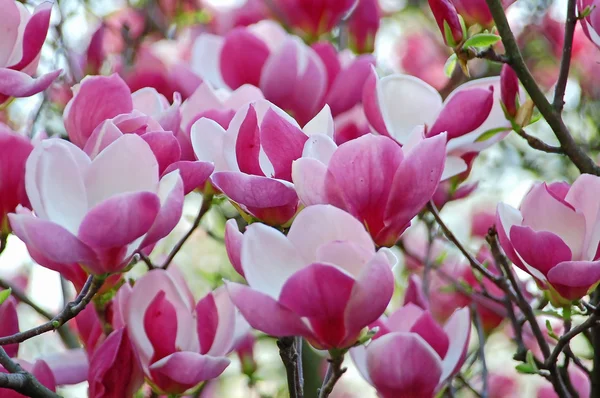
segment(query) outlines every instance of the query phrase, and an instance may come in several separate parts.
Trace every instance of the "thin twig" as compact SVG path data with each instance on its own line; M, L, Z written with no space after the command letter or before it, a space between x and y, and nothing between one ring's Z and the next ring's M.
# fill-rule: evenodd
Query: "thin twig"
M5 289L11 289L11 294L21 302L29 306L39 314L48 320L52 320L55 316L42 308L34 302L23 292L21 290L10 283L0 278L0 288ZM79 348L80 346L78 339L67 325L64 325L57 329L57 330L64 344L70 349Z
M299 362L299 354L296 347L296 341L295 337L285 337L278 339L277 344L282 361L286 370L288 387L290 398L303 398L304 395L303 390L303 384L301 384L301 373L298 368Z
M545 119L552 129L560 143L565 153L582 173L587 173L600 175L600 167L577 144L564 123L560 114L547 99L545 95L541 90L526 65L523 58L514 35L509 25L501 0L485 0L489 8L501 37L510 64L529 95Z
M0 346L19 343L44 333L55 330L59 328L82 311L92 299L104 282L104 279L94 276L90 276L86 282L83 288L75 300L67 304L62 311L48 322L26 331L17 333L13 335L0 338Z
M343 362L344 358L344 353L339 353L341 354L335 355L328 359L329 365L323 383L322 387L320 388L318 398L326 398L330 395L334 388L336 384L345 372L346 372L347 368L342 367Z
M559 76L556 84L553 102L553 105L557 112L561 113L565 103L564 98L569 72L571 60L574 34L577 22L576 7L576 0L568 0L567 13L565 25L565 32Z
M538 138L530 135L521 128L519 129L513 130L521 137L525 139L530 147L537 150L548 153L563 154L564 152L562 147L549 145Z
M177 243L173 248L160 268L167 269L170 264L174 258L181 249L185 243L191 236L198 227L204 215L207 213L211 206L212 202L212 195L204 195L203 198L201 207L192 225L188 231Z
M482 389L479 395L483 398L487 398L489 393L489 386L488 371L487 364L485 356L485 335L481 318L474 305L471 310L474 321L475 329L476 327L479 343L478 348L479 352L479 356L481 364L481 369Z
M593 327L597 324L600 319L600 312L595 313L589 317L582 323L575 327L571 329L566 333L560 337L556 345L550 355L545 362L546 367L553 363L556 363L559 355L565 347L567 347L571 339L580 334L585 330L589 329Z
M2 347L0 347L0 363L10 374L0 372L0 388L8 388L27 396L37 398L60 398L60 396L41 384L33 375L26 371L17 363L13 361Z

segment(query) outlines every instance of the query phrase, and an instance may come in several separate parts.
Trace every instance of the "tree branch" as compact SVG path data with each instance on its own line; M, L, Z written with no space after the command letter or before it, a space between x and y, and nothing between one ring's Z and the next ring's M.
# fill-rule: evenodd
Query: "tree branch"
M97 293L104 282L104 279L96 276L89 276L83 288L75 300L67 304L62 311L48 322L26 331L17 333L13 335L0 338L0 346L11 344L19 343L44 333L55 330L59 328L82 311Z
M489 395L489 386L488 371L487 364L485 356L485 335L481 318L478 313L475 306L473 304L472 309L472 313L475 327L477 332L479 343L479 356L481 363L481 369L482 389L479 395L482 398L487 398Z
M340 353L335 355L328 359L329 365L321 388L318 397L321 398L325 398L329 397L335 386L335 385L345 372L346 372L347 368L343 368L342 366L344 358L344 353Z
M573 43L574 34L577 22L576 9L576 0L568 0L567 15L565 25L565 31L561 62L559 76L556 84L553 102L554 107L558 113L562 112L564 105L564 98L570 67Z
M297 343L295 337L284 337L277 340L277 344L282 361L286 370L288 387L290 398L303 398L304 395L303 390L303 386L302 373L299 368L299 364L301 364L299 352L296 345Z
M61 397L44 386L31 374L27 372L17 363L11 359L2 347L0 347L0 363L10 374L0 372L0 388L8 388L27 396L37 398L59 398Z
M500 0L485 0L493 17L503 42L508 60L529 95L545 119L552 129L560 143L564 152L581 172L591 174L600 175L600 168L576 143L563 121L560 114L550 103L533 78L524 61L506 17L503 6Z
M534 149L548 153L564 154L563 149L559 146L554 146L547 144L541 140L536 137L532 136L527 133L522 129L516 129L515 132L520 136L525 139L530 147Z

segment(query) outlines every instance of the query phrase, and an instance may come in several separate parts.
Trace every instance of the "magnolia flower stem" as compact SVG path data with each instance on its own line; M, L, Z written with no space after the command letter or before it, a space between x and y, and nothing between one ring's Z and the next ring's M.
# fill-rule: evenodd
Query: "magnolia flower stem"
M342 376L346 372L347 368L343 368L342 366L344 358L344 353L337 354L339 355L334 355L328 360L329 364L321 389L319 391L319 398L327 398L331 393L337 382Z
M553 105L557 112L561 113L565 103L564 98L570 67L574 34L577 22L576 7L576 0L568 0L567 13L565 25L565 29L564 42L562 52L562 56L559 75L556 85L553 102Z
M301 351L299 351L297 346L298 342L295 337L285 337L278 339L277 343L282 361L286 370L288 387L290 398L304 398L303 388L302 371L300 370L301 364Z
M488 375L488 371L487 364L485 356L485 344L486 340L482 322L481 318L474 305L472 307L472 315L477 333L479 342L478 343L479 357L481 364L481 371L482 387L481 391L479 395L483 398L488 398L489 385Z
M10 374L0 373L0 387L11 389L29 397L40 398L59 398L61 397L44 386L31 374L27 372L17 363L11 359L2 347L0 347L0 363Z
M101 287L105 279L97 276L89 276L83 288L75 300L67 304L61 312L49 321L37 327L13 335L0 338L0 346L18 343L22 342L31 338L47 332L56 330L78 314L84 309Z
M11 289L11 294L21 302L29 306L39 314L48 320L51 320L55 317L50 313L39 306L34 302L23 292L21 290L5 280L0 279L0 288L5 289ZM62 325L57 331L66 347L70 349L79 348L80 346L78 339L67 325Z
M177 243L173 248L160 268L167 269L177 254L181 249L185 243L191 236L198 227L201 221L204 216L210 209L212 202L212 194L205 194L203 198L201 207L192 225L188 231Z
M510 27L501 0L485 0L488 6L492 15L499 32L510 64L533 101L552 129L560 143L565 153L582 173L586 173L600 175L600 168L577 144L564 123L559 112L555 108L547 99L545 95L535 81L525 63L513 33Z

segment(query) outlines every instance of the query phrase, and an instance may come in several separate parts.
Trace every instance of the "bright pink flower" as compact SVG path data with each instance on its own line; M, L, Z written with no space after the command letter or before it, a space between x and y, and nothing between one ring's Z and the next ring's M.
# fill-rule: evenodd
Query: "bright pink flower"
M6 233L9 226L6 217L8 213L15 211L18 205L29 206L29 201L25 189L25 164L28 157L33 149L33 145L25 138L5 128L0 123L0 233Z
M381 16L381 11L379 5L378 0L358 0L357 5L348 21L348 28L350 43L350 47L359 53L372 53L374 50L374 44L376 35L379 28Z
M424 81L438 90L442 89L448 82L449 79L444 72L444 65L447 59L447 49L432 32L424 29L401 36L395 50L398 58L399 68L405 73L416 77Z
M502 67L500 84L501 94L501 99L508 115L512 117L516 116L518 106L517 102L519 94L519 81L517 76L513 69L507 64Z
M507 375L493 372L488 375L489 398L519 398L522 396L520 390L518 381L516 375Z
M439 183L445 160L445 134L423 140L414 145L408 145L402 148L389 138L368 134L343 144L338 148L333 147L325 157L310 156L309 148L316 152L314 140L308 141L304 156L293 164L293 182L299 197L305 205L328 203L347 211L363 223L377 244L381 246L393 246L402 233L410 224L412 218L417 215L431 198Z
M33 365L24 361L18 361L22 368L32 374L42 385L54 392L56 391L57 384L52 370L44 360L39 359ZM26 398L28 397L13 390L9 389L0 388L0 395L3 398ZM0 365L0 372L6 373L6 370Z
M346 348L355 343L363 328L373 322L382 314L390 300L394 289L394 280L391 268L395 263L395 257L385 248L377 252L371 239L364 226L350 215L332 206L317 205L308 207L299 213L286 236L276 229L257 223L250 225L244 234L241 246L241 265L249 286L235 283L226 284L232 300L252 327L273 336L303 336L315 347L321 349Z
M90 398L128 398L134 396L144 382L144 378L137 354L132 346L126 329L119 329L112 332L102 344L98 348L90 360L88 377Z
M356 105L355 107L344 113L338 116L334 120L335 127L334 132L334 141L338 146L346 142L362 136L371 133L371 129L364 113L362 105Z
M10 97L28 97L44 90L57 78L61 71L53 71L34 80L31 76L36 72L40 57L40 53L48 31L52 6L52 2L44 2L37 6L32 15L22 3L12 0L1 0L0 5L1 10L0 23L2 27L2 34L0 40L0 104Z
M207 80L219 87L226 86L234 90L246 83L259 87L267 99L288 112L302 124L307 123L322 108L327 86L327 72L323 63L315 51L303 43L299 38L289 35L277 24L272 21L261 21L260 23L244 28L236 28L223 37L204 34L197 39L194 48L195 69L203 79Z
M49 139L38 144L28 159L25 178L27 192L35 215L23 209L9 216L14 233L26 243L30 254L37 262L52 269L54 264L68 264L78 263L91 273L100 274L117 272L123 269L136 251L155 243L170 232L177 223L181 215L183 202L183 183L177 171L159 178L157 161L149 145L136 134L127 134L115 140L92 160L80 149L65 140Z
M598 33L600 29L600 13L598 10L600 3L598 0L578 0L577 5L578 13L580 14L588 7L593 8L590 14L586 17L581 20L581 25L585 34L589 39L593 43L598 47L600 47L600 37Z
M376 388L382 398L417 397L431 397L442 388L445 383L460 370L465 358L468 346L471 328L468 308L457 310L443 327L436 323L430 313L412 304L407 304L388 317L383 317L377 324L380 328L379 332L368 345L354 348L350 351L355 364L365 379Z
M149 272L136 282L126 305L125 318L130 339L139 356L144 374L163 393L180 394L204 381L218 377L231 362L226 356L234 347L236 334L239 330L236 324L236 311L223 286L201 299L196 305L184 281L174 276L173 272L157 269Z
M330 106L332 114L335 117L351 109L361 102L363 89L364 84L371 72L371 68L375 63L375 59L371 54L367 54L356 57L348 50L343 51L339 53L331 43L327 41L323 41L317 43L312 46L322 61L327 71L327 93L323 100L323 106L325 103Z
M16 309L17 301L10 295L0 306L0 319L2 320L0 323L0 337L10 336L19 332L19 321ZM18 352L19 344L12 344L3 346L4 349L10 357L16 357Z
M453 47L459 44L463 39L463 31L457 11L451 0L428 0L428 2L437 24L440 30L445 43L449 46ZM449 37L447 37L446 30L446 25L449 30ZM449 42L450 39L453 42Z
M469 166L465 156L471 153L477 153L495 143L506 136L510 130L499 102L500 97L499 78L495 77L475 80L462 85L456 89L443 102L440 95L434 88L423 81L412 76L396 74L379 79L374 68L364 87L363 102L366 116L374 130L381 134L392 138L404 146L415 130L424 129L427 138L447 132L447 151L448 155L442 180L462 173L468 170ZM485 133L500 128L506 128L506 132L500 132L487 139L482 139Z
M495 224L496 219L495 212L482 210L474 213L471 220L471 236L474 236L482 238L486 237L490 228Z
M102 76L86 77L76 89L74 97L67 105L64 115L65 127L72 142L83 149L93 160L102 150L124 134L137 134L150 146L158 162L159 173L163 176L176 169L180 171L184 184L184 194L188 193L194 189L203 186L213 170L212 166L204 162L194 162L182 158L182 151L178 139L174 134L178 133L181 122L181 115L179 109L181 98L177 93L174 97L174 102L171 106L165 97L152 88L146 87L132 93L126 84L117 74L108 77Z
M506 254L515 265L531 275L542 289L554 291L567 300L575 300L585 296L590 288L600 280L600 263L599 259L600 227L597 216L600 205L597 198L600 187L600 177L584 174L579 176L572 186L566 183L538 183L529 192L522 201L519 211L503 203L498 204L496 223L500 242Z
M330 31L355 7L358 0L275 0L275 5L282 14L284 23L304 33L311 38L315 39Z
M193 124L191 133L192 143L196 156L200 161L214 163L215 171L211 178L213 185L240 206L242 210L271 225L281 225L287 223L296 213L298 206L298 197L291 182L292 162L302 156L305 143L309 141L309 137L321 137L327 140L333 145L333 121L328 107L324 108L315 118L301 129L297 122L283 111L267 101L263 100L243 107L237 112L226 131L213 120L202 118Z
M473 24L479 24L485 28L488 28L494 25L494 21L489 9L485 0L451 0L458 12L464 19L466 24L469 26ZM516 1L514 0L503 0L502 4L505 9Z

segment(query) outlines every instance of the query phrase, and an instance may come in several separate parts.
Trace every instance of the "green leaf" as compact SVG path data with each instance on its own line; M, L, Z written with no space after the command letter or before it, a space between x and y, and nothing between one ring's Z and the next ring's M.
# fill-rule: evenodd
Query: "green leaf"
M9 297L12 291L13 290L9 288L9 289L4 290L0 291L0 305Z
M500 36L492 34L487 33L478 34L473 36L466 40L462 47L488 47L496 43L501 40Z
M549 337L550 337L556 340L559 340L559 337L555 334L550 321L549 319L546 319L546 326L548 333Z
M452 30L448 23L444 20L443 24L444 28L444 34L446 41L447 45L453 48L456 47L456 43L453 36Z
M537 372L528 364L518 364L515 368L519 373L528 374L536 374Z
M457 61L457 57L456 54L452 54L447 60L444 66L444 72L446 76L450 78L452 75L456 66Z
M486 141L491 138L500 133L509 130L505 127L498 127L500 128L496 128L488 130L478 137L475 142L481 142Z
M526 361L529 366L537 373L539 370L535 361L535 359L532 352L529 349L526 354Z

